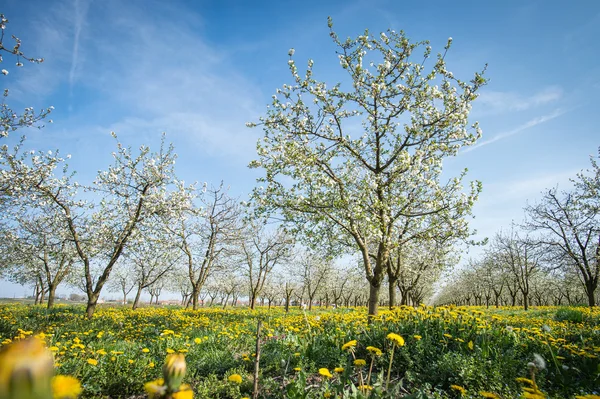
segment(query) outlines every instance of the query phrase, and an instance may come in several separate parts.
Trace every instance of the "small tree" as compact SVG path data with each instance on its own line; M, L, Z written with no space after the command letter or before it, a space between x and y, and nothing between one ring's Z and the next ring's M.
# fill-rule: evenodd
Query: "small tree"
M410 43L403 32L389 31L373 37L368 31L354 39L340 40L332 29L330 35L337 46L340 65L349 77L351 88L345 92L340 84L330 86L313 78L313 61L309 60L305 75L300 75L290 52L289 66L294 82L278 90L265 117L260 119L265 135L257 144L258 159L249 164L254 168L262 168L265 172L253 194L259 213L279 213L288 226L315 247L322 247L322 243L340 244L349 252L360 252L364 274L370 286L368 314L375 315L391 251L401 243L407 219L436 215L436 230L450 231L456 236L464 237L469 234L465 217L469 214L480 190L479 182L472 183L470 193L463 193L461 183L466 171L445 183L441 182L442 160L457 153L462 146L473 144L480 135L477 123L469 125L467 118L473 101L485 80L479 72L469 83L459 80L446 68L445 55L451 44L451 38L428 72L424 65L432 52L427 42ZM416 49L426 45L422 59L415 61ZM436 232L423 231L424 240Z
M575 185L575 190L571 192L564 191L560 193L556 188L546 191L539 203L525 207L528 217L526 226L543 234L542 242L549 246L555 255L555 263L576 270L584 286L589 306L596 306L595 292L598 286L600 274L600 168L592 157L592 167L589 174L580 173L574 181Z
M251 224L247 226L246 238L241 243L241 261L245 266L244 272L248 280L249 305L251 309L255 308L257 299L261 294L265 285L267 278L277 265L283 263L289 258L293 244L293 242L282 229L272 232L266 232L263 224Z

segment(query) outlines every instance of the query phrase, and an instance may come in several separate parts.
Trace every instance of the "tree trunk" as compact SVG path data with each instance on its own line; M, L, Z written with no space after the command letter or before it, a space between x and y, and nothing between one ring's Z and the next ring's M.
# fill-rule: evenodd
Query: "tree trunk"
M94 293L89 297L88 298L86 312L88 320L89 319L91 319L94 313L99 298L99 294Z
M133 303L132 308L134 311L139 306L139 302L142 290L141 286L138 285L138 289L136 293L136 296Z
M57 285L55 284L51 284L49 285L48 294L48 298L47 307L48 309L52 307L53 307L55 300L55 296Z
M193 310L197 310L199 299L199 291L196 287L198 286L193 286L193 289L191 294L192 302L192 308Z
M368 316L376 316L378 313L378 309L380 290L380 284L375 284L370 282L369 290L368 311Z
M250 309L254 310L255 309L256 301L256 297L255 293L251 293L250 298Z
M389 281L388 287L389 305L389 309L391 310L395 307L396 303L396 281L398 280L393 280L388 277Z
M596 287L597 285L596 283L595 285L593 280L589 280L585 282L585 292L588 298L588 303L589 307L593 307L596 306L596 299L594 295L594 291L596 291Z

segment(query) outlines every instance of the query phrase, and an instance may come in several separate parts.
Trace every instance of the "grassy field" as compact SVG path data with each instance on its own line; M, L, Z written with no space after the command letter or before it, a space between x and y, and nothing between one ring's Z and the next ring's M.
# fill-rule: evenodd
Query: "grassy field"
M84 318L84 307L60 305L50 311L43 307L18 304L0 304L0 340L3 346L31 335L41 335L54 355L57 373L75 376L82 381L84 398L115 398L144 397L144 383L161 377L161 368L167 353L184 353L188 368L185 381L193 387L196 398L234 398L251 397L257 322L262 319L260 371L260 398L368 397L449 398L493 398L544 397L553 398L598 397L600 393L600 309L538 307L527 312L513 308L490 309L471 307L403 307L390 311L382 309L379 316L369 324L363 308L317 309L309 313L296 308L287 315L281 308L251 310L244 308L207 308L196 311L173 308L143 308L135 311L121 307L101 307L91 321ZM532 378L536 381L539 390L536 397L532 392ZM227 378L234 374L241 375L241 381ZM403 341L390 337L389 333L401 335Z

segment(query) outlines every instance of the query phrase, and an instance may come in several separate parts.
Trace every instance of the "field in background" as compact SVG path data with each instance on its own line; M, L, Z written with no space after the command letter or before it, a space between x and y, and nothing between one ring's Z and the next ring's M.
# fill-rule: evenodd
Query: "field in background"
M263 320L260 388L262 397L332 397L346 391L344 397L393 397L411 394L421 398L481 398L488 394L504 398L518 398L529 383L521 378L532 378L527 363L533 362L535 353L545 360L545 368L536 372L535 379L541 391L553 398L573 398L577 395L600 394L600 309L541 307L525 312L516 308L489 309L473 307L402 307L392 311L384 310L369 325L364 308L317 309L308 313L296 308L286 314L281 308L250 310L246 308L205 308L195 311L178 308L142 308L135 311L124 307L101 307L91 321L85 318L84 307L60 305L53 309L21 304L0 304L0 341L5 345L16 339L40 334L54 353L57 373L78 376L84 387L83 397L132 397L143 394L143 383L161 377L161 366L166 355L173 352L185 353L189 371L185 381L194 387L196 398L238 398L251 396L257 321ZM390 387L386 390L385 385L392 349L389 332L403 336L404 346L395 348L390 374ZM240 384L228 380L233 373L243 376ZM356 346L342 350L342 345L356 339ZM324 375L322 368L327 368L331 376ZM364 365L354 359L365 359Z

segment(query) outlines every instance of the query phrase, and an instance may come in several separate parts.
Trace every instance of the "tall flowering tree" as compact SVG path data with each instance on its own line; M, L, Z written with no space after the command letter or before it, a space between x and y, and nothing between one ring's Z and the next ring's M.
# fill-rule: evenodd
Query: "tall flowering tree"
M313 78L313 61L309 60L305 74L300 76L291 49L289 64L294 83L279 88L265 116L248 126L263 126L265 136L257 144L258 158L249 165L253 168L261 168L265 172L252 196L259 212L279 214L287 225L313 244L336 243L352 252L359 252L370 289L369 315L377 314L379 295L391 251L403 242L406 235L427 239L434 234L451 234L464 237L469 234L465 217L469 215L480 190L480 182L472 182L467 193L463 190L462 183L466 170L457 177L441 182L442 160L457 153L461 147L473 144L481 136L478 124L468 123L468 114L480 88L487 81L477 72L471 81L461 81L446 69L445 55L452 43L450 38L442 54L438 54L429 69L425 67L431 54L428 42L410 43L403 32L389 31L373 37L368 31L354 39L340 40L329 19L330 35L337 46L340 65L349 78L346 84L329 85ZM435 229L421 228L419 224L405 232L408 219L427 217L434 220ZM423 49L422 58L416 54L419 49Z
M54 220L53 225L62 227L74 249L78 262L81 267L87 299L87 317L92 318L102 290L115 266L130 244L140 233L141 227L158 218L163 218L180 213L190 205L190 191L175 177L174 170L176 155L172 146L166 146L163 141L159 152L152 152L148 146L141 146L137 153L117 141L117 151L113 153L114 163L105 171L100 171L93 185L84 189L96 193L97 201L86 201L79 199L82 186L74 180L73 174L69 174L63 159L51 154L17 154L4 151L5 175L14 179L15 189L20 192L18 207L12 206L15 215L31 209L42 211ZM65 165L61 174L60 165Z

